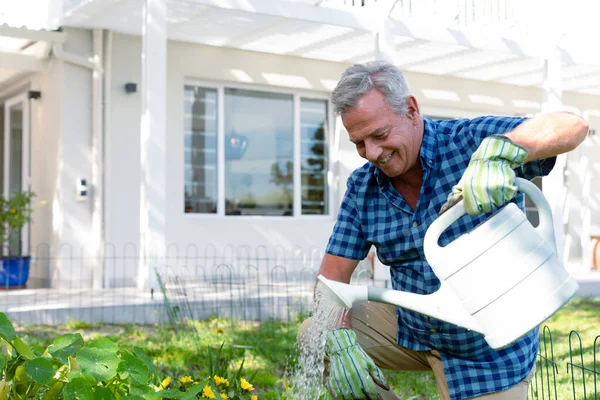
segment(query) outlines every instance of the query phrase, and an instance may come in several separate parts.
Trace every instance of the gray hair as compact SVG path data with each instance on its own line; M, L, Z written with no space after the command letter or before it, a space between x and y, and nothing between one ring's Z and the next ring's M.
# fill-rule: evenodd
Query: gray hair
M388 61L384 60L378 60L360 64L355 64L347 68L343 73L340 80L331 95L331 100L334 106L334 110L337 115L343 115L355 106L361 97L374 87L383 94L387 102L393 111L402 117L407 112L406 99L412 94L403 73L398 68Z

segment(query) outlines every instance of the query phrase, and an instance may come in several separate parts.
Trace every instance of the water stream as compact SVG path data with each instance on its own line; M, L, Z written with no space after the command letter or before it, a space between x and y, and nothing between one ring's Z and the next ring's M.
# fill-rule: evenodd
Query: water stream
M323 384L324 360L324 349L328 332L331 328L339 326L348 311L341 307L337 297L319 281L315 289L315 297L313 307L312 322L301 339L300 353L297 367L290 379L291 396L287 399L294 400L318 400L326 390Z

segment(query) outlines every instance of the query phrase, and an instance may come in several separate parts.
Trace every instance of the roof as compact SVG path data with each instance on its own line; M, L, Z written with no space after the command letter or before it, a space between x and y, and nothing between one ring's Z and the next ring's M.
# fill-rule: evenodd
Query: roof
M483 29L470 29L469 24L456 23L472 14L463 10L452 8L468 2L448 0L444 3L427 0L401 1L346 0L165 0L167 8L168 39L345 63L361 62L374 58L374 34L380 30L383 20L387 21L393 33L394 61L402 70L517 85L541 87L543 83L545 50L540 44L548 39L538 34L537 41L527 38L522 32L510 33L523 27L511 14L506 20L491 19ZM128 34L141 35L142 0L71 0L66 2L62 23L66 26L107 29ZM563 90L600 95L600 52L589 52L591 46L581 46L579 38L563 36L560 40L560 56L563 63ZM483 2L515 7L526 2L503 0ZM433 12L430 6L435 3L448 5L440 11ZM495 15L509 15L508 9L496 11ZM593 4L593 0L573 0L580 3ZM366 3L364 7L351 7L355 3ZM420 15L416 12L418 4L421 8ZM492 14L481 13L483 18Z

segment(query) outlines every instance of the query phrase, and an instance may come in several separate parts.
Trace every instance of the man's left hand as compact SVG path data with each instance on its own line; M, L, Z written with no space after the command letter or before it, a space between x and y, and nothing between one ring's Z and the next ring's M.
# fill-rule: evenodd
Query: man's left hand
M440 210L440 214L445 212L464 197L467 214L474 215L489 212L511 200L515 195L518 189L515 183L516 175L514 169L522 165L528 153L524 148L514 143L506 136L495 135L485 138L472 156L471 160L459 182L453 187L452 192L448 197L447 201Z

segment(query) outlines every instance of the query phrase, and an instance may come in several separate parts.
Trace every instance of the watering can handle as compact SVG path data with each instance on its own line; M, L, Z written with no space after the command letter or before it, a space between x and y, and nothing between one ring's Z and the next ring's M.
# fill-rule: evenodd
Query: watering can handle
M519 190L526 194L534 204L538 211L539 215L539 226L535 228L545 241L550 244L556 250L556 246L551 208L548 202L536 185L525 179L517 177L515 183ZM424 246L434 251L439 250L439 246L438 242L441 235L448 227L466 213L464 200L461 200L433 222L427 231L424 241Z

